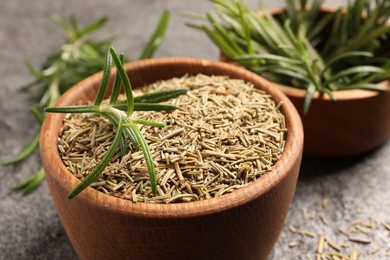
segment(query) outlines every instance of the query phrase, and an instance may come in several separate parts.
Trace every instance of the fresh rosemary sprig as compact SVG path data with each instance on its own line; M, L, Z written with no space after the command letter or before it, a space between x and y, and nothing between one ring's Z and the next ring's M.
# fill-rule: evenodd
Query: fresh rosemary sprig
M107 47L114 39L114 36L100 41L91 40L90 35L104 26L109 19L103 18L84 27L80 27L75 16L70 17L69 22L55 14L50 18L65 30L66 42L59 51L49 56L45 63L44 67L41 71L34 68L31 63L27 61L26 64L31 73L37 78L33 81L22 88L31 92L33 99L35 103L31 110L37 121L41 124L44 118L43 107L54 104L61 94L83 79L101 70L101 66L105 59L105 51ZM169 12L165 10L161 16L157 26L141 54L138 59L151 58L162 42L169 20ZM35 151L39 143L39 131L20 151L14 158L2 162L3 165L15 164L24 160ZM21 190L24 195L34 189L44 180L43 169L40 168L29 181L29 185L25 185L28 181L14 187L13 190ZM144 104L137 104L137 109L148 106ZM130 61L123 56L122 60ZM158 109L157 105L154 109Z
M390 2L386 0L377 0L374 5L368 0L359 0L349 1L347 7L340 7L335 13L325 13L321 11L323 0L313 0L309 6L307 1L286 0L286 9L281 14L274 16L262 5L260 9L261 14L247 6L241 0L211 0L215 7L215 12L210 12L204 17L190 15L188 17L203 21L202 25L189 23L188 26L203 31L221 51L224 55L240 64L272 81L298 88L306 89L306 97L304 103L303 112L307 114L315 91L328 95L331 99L335 99L333 91L349 89L365 89L379 91L387 91L386 87L379 86L374 83L390 78L390 27L386 24L390 16Z
M102 80L96 95L95 103L92 105L83 105L59 107L49 107L45 108L45 112L66 113L95 113L108 119L116 126L116 134L110 146L102 159L86 178L80 182L68 196L69 199L73 198L91 184L102 172L114 156L118 148L121 147L121 154L126 154L122 151L127 149L127 143L126 139L129 138L136 149L140 148L143 152L147 166L148 171L153 194L157 194L157 186L155 170L151 154L146 141L136 124L142 124L147 126L160 127L164 127L163 123L144 120L140 118L133 117L133 112L137 110L137 101L142 102L162 102L186 93L187 89L180 89L168 91L163 91L147 94L134 98L130 81L124 69L123 62L111 46L107 52L104 67ZM117 73L113 82L121 82L118 84L114 84L112 92L115 96L111 96L109 104L102 103L108 87L113 61L117 68ZM116 106L120 85L123 85L126 98L126 107L125 112ZM167 110L175 109L175 106L171 105ZM150 105L147 103L142 103L146 106ZM156 108L153 105L150 109ZM123 102L118 103L123 104Z

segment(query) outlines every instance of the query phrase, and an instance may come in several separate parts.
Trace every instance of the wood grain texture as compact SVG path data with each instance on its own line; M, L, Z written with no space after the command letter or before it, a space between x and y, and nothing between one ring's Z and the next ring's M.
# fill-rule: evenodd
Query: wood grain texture
M303 146L303 133L300 118L293 105L278 89L274 88L264 79L248 71L229 64L198 59L184 58L162 58L128 63L125 67L134 88L160 80L200 73L211 75L225 75L254 83L256 87L263 89L270 93L276 102L283 102L282 111L285 116L288 130L285 151L272 170L256 181L227 195L198 202L159 205L132 202L106 195L89 187L72 200L67 200L66 195L80 181L70 173L61 161L57 148L57 139L64 115L60 114L49 114L44 122L41 133L40 151L48 182L60 219L72 244L82 259L266 259L279 235L294 193L299 170ZM56 105L71 105L93 99L103 74L99 73L79 83L60 98Z
M305 135L304 154L315 156L330 157L338 157L355 155L361 153L367 152L379 146L387 141L390 136L390 80L379 83L388 88L389 92L379 92L364 90L354 90L338 91L334 92L337 100L333 101L326 96L320 96L317 92L315 96L309 111L306 115L302 114L303 103L305 94L304 90L274 84L286 94L296 107L303 121Z

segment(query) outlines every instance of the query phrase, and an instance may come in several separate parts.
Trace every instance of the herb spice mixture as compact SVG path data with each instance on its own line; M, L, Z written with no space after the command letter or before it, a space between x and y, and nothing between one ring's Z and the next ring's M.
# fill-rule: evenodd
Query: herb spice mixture
M284 150L286 126L284 117L279 110L280 104L276 104L265 92L254 87L253 84L223 76L208 76L200 74L195 76L187 76L157 82L140 90L136 95L145 92L165 90L184 86L189 89L187 93L168 102L177 106L176 110L168 112L140 111L134 113L134 117L165 123L165 128L144 126L140 128L148 143L157 172L158 194L152 195L146 164L141 150L135 152L129 142L130 151L120 159L120 149L98 179L91 186L107 194L136 202L157 203L188 202L220 196L240 188L257 179L270 170ZM114 136L113 125L107 120L99 116L88 114L66 114L58 142L58 147L64 164L77 177L83 180L101 159L108 148Z

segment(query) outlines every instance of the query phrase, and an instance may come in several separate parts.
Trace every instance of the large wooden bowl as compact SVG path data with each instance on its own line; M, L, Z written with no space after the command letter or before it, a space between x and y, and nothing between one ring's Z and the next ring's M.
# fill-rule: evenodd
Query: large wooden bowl
M135 88L157 81L187 74L193 75L200 73L211 75L224 75L245 80L268 92L276 102L283 102L282 112L285 116L288 130L285 150L273 169L254 182L232 193L219 197L197 202L158 205L132 202L107 195L89 187L72 200L68 200L66 196L80 181L67 170L62 162L57 149L57 140L64 116L60 114L48 114L42 127L40 142L41 159L46 173L47 179L60 219L73 246L82 259L265 259L269 254L281 230L294 193L299 170L303 146L303 133L300 118L294 107L282 92L271 87L267 81L255 74L228 64L197 59L183 58L167 58L128 63L124 66ZM60 98L56 105L70 105L94 99L103 73L98 73L77 84Z

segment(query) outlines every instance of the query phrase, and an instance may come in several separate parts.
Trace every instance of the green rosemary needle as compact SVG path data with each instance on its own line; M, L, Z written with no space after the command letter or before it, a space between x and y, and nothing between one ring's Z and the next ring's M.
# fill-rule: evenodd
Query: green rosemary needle
M136 150L141 148L146 162L151 186L153 194L157 194L157 187L156 174L152 157L146 141L136 124L155 127L164 127L164 123L150 121L139 118L133 118L133 113L137 107L129 78L124 68L123 62L112 47L108 47L106 56L101 83L97 92L95 101L93 105L85 105L54 107L49 107L45 108L45 112L64 113L94 113L109 119L116 127L116 134L109 148L95 168L89 173L85 179L80 182L68 196L69 199L73 198L90 185L93 181L97 179L114 156L119 146L120 148L120 156L123 157L128 150L126 138L130 139ZM145 94L137 98L139 102L145 101L154 102L158 100L165 101L169 99L185 93L187 89L179 89L171 91L165 91ZM109 104L103 103L103 98L106 94L108 87L111 69L114 62L116 66L119 83L114 82L114 97L111 97ZM117 99L120 88L123 85L126 100L119 103L123 106L118 106ZM151 107L156 107L161 104L151 103L139 103ZM172 106L167 106L168 111L172 109Z

